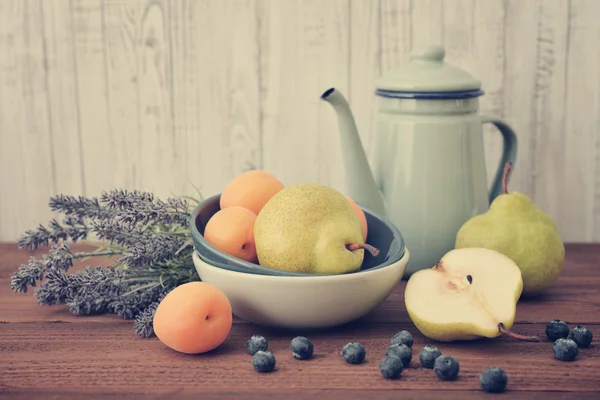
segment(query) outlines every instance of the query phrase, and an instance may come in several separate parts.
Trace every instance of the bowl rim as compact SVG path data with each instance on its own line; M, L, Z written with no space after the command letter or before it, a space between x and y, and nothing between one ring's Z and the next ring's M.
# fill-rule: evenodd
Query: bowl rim
M193 210L188 220L188 225L192 239L195 253L197 250L195 240L200 241L215 254L236 264L241 267L257 272L232 271L226 264L216 261L210 260L210 265L233 272L240 273L248 273L256 275L286 277L319 277L348 275L363 274L373 270L377 270L388 266L402 259L407 251L406 245L403 236L398 228L388 219L368 208L356 203L364 212L369 214L384 223L394 234L399 239L400 245L398 250L387 260L373 267L343 274L331 274L303 273L275 270L256 264L250 263L232 256L215 247L207 241L197 228L196 221L198 215L203 207L209 202L220 198L222 193L218 193L202 200ZM205 259L199 253L200 259Z
M361 271L364 273L359 276L358 273L334 274L311 274L315 278L321 278L322 281L327 282L335 281L336 282L342 282L354 279L359 279L361 277L379 273L388 267L395 267L404 263L404 270L401 275L405 275L406 269L410 260L410 251L406 248L401 258L387 265L386 268L372 268ZM198 260L199 261L216 270L219 270L227 275L235 275L239 274L244 275L251 275L260 276L260 279L281 281L283 279L299 281L297 276L283 275L249 274L244 272L232 270L220 267L202 259L196 249L192 254L193 263L197 273L200 276L197 265ZM253 277L249 277L249 279L257 279Z

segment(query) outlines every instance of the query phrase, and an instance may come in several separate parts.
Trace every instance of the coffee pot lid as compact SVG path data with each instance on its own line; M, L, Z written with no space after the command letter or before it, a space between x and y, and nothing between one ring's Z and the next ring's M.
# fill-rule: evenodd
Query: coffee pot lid
M378 95L393 97L418 97L420 92L426 97L432 98L437 96L444 98L453 93L457 95L462 92L464 97L475 97L483 94L480 90L481 82L465 71L444 62L445 52L444 48L440 46L425 46L413 50L410 54L410 60L405 66L395 69L383 75L376 82Z

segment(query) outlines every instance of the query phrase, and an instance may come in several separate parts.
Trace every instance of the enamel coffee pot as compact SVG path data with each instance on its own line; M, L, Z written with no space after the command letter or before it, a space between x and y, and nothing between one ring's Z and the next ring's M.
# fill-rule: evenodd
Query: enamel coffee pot
M379 103L368 161L349 105L342 93L332 87L320 96L331 105L337 114L349 196L362 206L385 216L400 229L411 255L405 278L418 270L433 267L445 253L454 248L456 233L465 221L475 215L487 211L492 200L501 193L503 167L508 160L514 165L517 148L516 134L507 123L492 116L483 116L478 113L481 82L466 72L444 62L445 50L438 46L430 46L413 50L407 65L377 79L376 93ZM503 154L489 193L486 171L482 127L485 122L495 125L503 137Z

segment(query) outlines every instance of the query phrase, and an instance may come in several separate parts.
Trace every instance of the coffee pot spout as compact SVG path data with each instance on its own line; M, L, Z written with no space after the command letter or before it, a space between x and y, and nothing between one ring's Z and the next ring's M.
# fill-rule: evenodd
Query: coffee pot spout
M366 153L362 144L351 109L344 95L338 90L334 88L330 88L321 95L321 99L331 104L338 117L339 130L347 187L349 191L348 195L357 203L383 216L385 215L385 207L382 195L374 178L367 159Z

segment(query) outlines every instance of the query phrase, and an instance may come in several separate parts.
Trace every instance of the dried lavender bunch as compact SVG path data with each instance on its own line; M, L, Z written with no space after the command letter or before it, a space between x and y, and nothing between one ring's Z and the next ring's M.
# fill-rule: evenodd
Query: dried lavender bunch
M115 190L101 193L100 199L59 195L51 198L49 204L52 210L65 214L61 224L54 218L47 226L39 225L36 229L26 231L18 241L20 247L32 251L41 246L50 246L48 253L37 259L32 256L28 263L20 266L11 279L11 289L16 292L27 292L28 287L36 287L35 294L39 304L46 305L65 304L74 313L82 315L112 313L127 319L136 319L134 329L138 335L148 337L153 335L152 318L159 301L171 290L181 284L198 280L191 257L193 249L187 223L192 206L184 199L170 198L165 201L155 198L151 193L140 191ZM68 273L75 260L96 256L115 257L114 265L87 269L74 273ZM94 252L73 252L67 243L85 240L93 234L103 243ZM36 282L46 280L39 287Z

